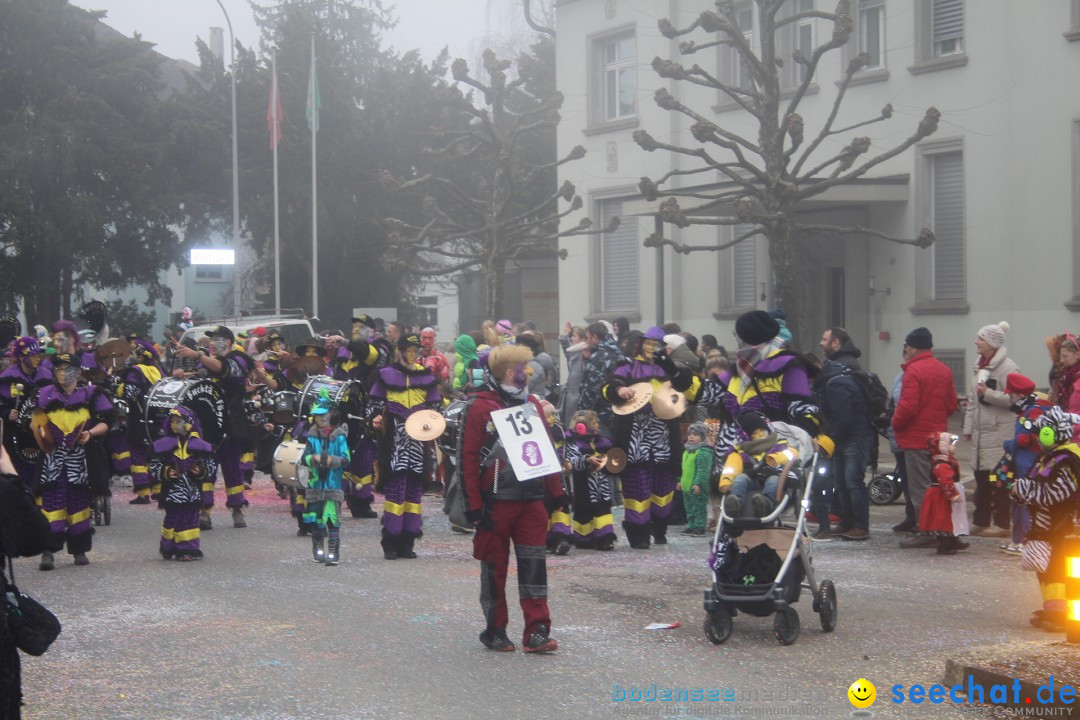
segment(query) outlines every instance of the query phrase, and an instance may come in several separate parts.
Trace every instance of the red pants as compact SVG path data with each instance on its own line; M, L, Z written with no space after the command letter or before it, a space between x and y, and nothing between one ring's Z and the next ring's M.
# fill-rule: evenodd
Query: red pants
M498 501L493 504L491 514L496 526L491 530L477 530L474 537L474 558L481 560L481 606L485 616L487 632L504 631L509 620L505 592L511 538L514 543L518 572L519 599L525 622L523 644L535 630L538 624L543 623L550 629L550 619L547 600L546 557L546 539L548 514L541 500L520 502L512 501Z

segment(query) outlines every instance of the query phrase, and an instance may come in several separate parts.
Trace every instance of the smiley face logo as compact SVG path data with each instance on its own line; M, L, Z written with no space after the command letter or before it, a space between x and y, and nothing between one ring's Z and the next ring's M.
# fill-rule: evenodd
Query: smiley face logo
M864 678L860 678L849 686L848 691L848 696L849 700L854 707L860 709L864 709L870 707L876 701L876 688L870 681Z

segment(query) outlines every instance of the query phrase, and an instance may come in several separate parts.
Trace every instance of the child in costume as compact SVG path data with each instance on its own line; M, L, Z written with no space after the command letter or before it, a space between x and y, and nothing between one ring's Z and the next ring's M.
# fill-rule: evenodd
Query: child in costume
M1012 373L1007 376L1006 392L1014 404L1012 408L1018 414L1014 427L1014 437L1003 443L1005 454L996 468L991 480L1004 484L1007 489L1011 489L1016 477L1023 477L1027 475L1042 449L1039 443L1039 429L1035 424L1038 418L1051 404L1048 399L1035 393L1035 382L1020 373ZM1012 510L1012 541L1001 546L1003 552L1014 555L1020 555L1031 523L1030 508L1014 500Z
M799 456L799 452L770 427L768 420L763 414L755 411L740 413L736 421L741 430L749 438L735 445L735 449L727 456L718 484L719 491L724 497L724 510L729 517L740 517L747 500L747 495L754 491L761 491L750 498L754 517L764 517L773 511L782 495L790 473Z
M579 410L572 419L573 432L566 440L566 461L570 466L572 475L573 505L572 523L574 543L580 549L612 550L617 538L614 529L612 511L612 479L604 461L613 444L610 439L600 434L600 424L598 414L592 410Z
M150 477L154 482L160 482L159 505L165 512L161 533L160 552L163 558L189 561L201 559L204 555L200 548L200 514L202 507L202 484L216 474L217 466L213 446L200 437L201 430L196 414L183 406L172 409L164 424L164 436L153 443Z
M707 442L708 430L704 422L696 422L691 424L687 432L687 441L684 447L682 466L681 486L687 517L687 526L682 535L704 536L707 514L709 480L713 462L713 451Z
M1059 407L1051 406L1041 413L1035 423L1039 433L1039 445L1043 450L1026 476L1017 477L1011 491L1014 498L1028 507L1031 513L1031 526L1021 554L1022 569L1036 572L1043 600L1043 607L1032 614L1030 624L1052 631L1061 631L1065 625L1067 606L1065 594L1066 569L1060 541L1071 533L1080 495L1080 447L1073 440L1076 425L1080 424L1080 416L1062 411Z
M546 546L548 552L561 556L569 553L572 539L571 518L569 512L561 507L555 507L549 514L548 530ZM553 404L547 400L541 400L540 404L543 409L550 428L553 445L558 456L562 461L566 456L566 438L564 430L559 422L556 410ZM564 489L566 486L566 477L564 472Z
M959 469L953 449L959 438L946 432L934 432L928 437L928 447L932 456L931 465L932 483L927 489L922 503L918 525L922 532L937 536L937 554L952 556L969 545L958 537L967 533L966 507L963 489L959 482Z
M340 558L340 508L344 499L343 484L343 469L350 461L346 428L338 425L337 410L330 399L327 391L323 390L321 399L311 411L312 420L308 432L302 461L309 469L308 487L305 492L306 508L303 519L311 529L313 559L328 566L338 565Z

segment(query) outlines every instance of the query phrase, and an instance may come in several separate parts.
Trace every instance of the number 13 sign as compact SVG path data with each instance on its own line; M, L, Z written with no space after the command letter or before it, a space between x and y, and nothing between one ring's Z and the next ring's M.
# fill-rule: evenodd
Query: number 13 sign
M555 450L541 418L531 403L491 412L491 418L517 478L520 482L560 472L561 466Z

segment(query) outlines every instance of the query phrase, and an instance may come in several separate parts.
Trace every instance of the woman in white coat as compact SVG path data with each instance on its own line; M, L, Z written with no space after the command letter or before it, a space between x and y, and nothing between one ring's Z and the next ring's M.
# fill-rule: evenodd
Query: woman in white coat
M1005 335L1009 327L1007 321L985 326L978 331L975 343L978 355L973 374L972 390L969 394L963 429L964 438L973 443L971 459L976 484L971 534L992 537L1005 537L1009 535L1011 511L1008 491L1004 486L991 483L991 472L1004 454L1003 441L1013 438L1015 414L1010 408L1012 403L1005 390L1008 374L1020 372L1017 364L1008 357L1005 345Z

